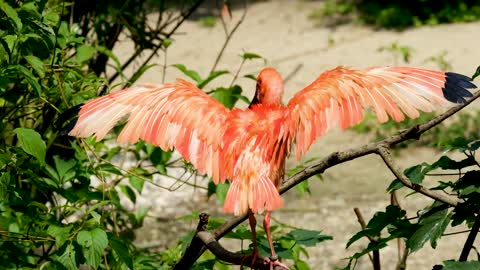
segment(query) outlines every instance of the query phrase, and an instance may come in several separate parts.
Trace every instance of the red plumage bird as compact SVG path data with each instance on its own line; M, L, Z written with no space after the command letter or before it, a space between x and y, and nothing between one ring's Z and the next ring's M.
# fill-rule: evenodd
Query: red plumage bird
M128 116L127 123L118 137L118 142L135 142L141 139L167 150L174 148L201 173L207 174L216 183L229 179L231 184L226 197L224 211L238 215L248 213L254 237L254 256L257 256L254 214L265 212L264 225L271 250L270 265L280 264L276 259L270 231L270 212L284 205L278 191L285 172L285 160L295 142L297 159L306 152L314 141L332 127L338 125L344 129L362 121L364 109L371 108L381 124L390 118L400 122L407 116L413 118L418 117L420 111L431 112L436 106L462 102L473 95L465 89L476 88L468 76L453 73L406 67L378 67L356 70L343 67L337 67L322 74L312 83L300 91L284 106L281 101L284 89L283 80L274 68L264 68L258 76L255 96L248 108L230 110L189 82L179 79L173 84L134 86L87 102L80 110L78 122L69 135L81 137L95 136L98 141L119 121Z

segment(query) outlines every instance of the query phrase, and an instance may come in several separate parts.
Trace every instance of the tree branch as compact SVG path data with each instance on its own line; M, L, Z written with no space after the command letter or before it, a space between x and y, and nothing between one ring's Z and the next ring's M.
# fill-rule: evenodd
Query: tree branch
M268 264L264 258L260 257L256 257L253 262L254 257L250 255L244 255L236 253L232 253L224 248L218 243L213 234L205 231L197 233L198 238L201 239L208 249L218 258L223 261L231 263L237 265L245 266L249 266L253 269L270 270L270 264ZM273 270L287 270L283 267L279 266L275 266Z
M404 185L413 190L431 198L445 203L451 206L456 206L459 202L459 200L440 192L432 190L427 189L421 185L412 183L398 168L394 162L390 152L390 148L380 145L377 150L377 152L382 158L387 166L391 171Z
M469 253L473 247L474 242L480 228L480 215L478 212L474 223L475 224L473 224L469 234L460 255L459 260L460 261L467 261Z
M388 150L386 156L383 150L410 139L418 139L424 133L462 109L480 97L480 91L477 91L466 103L453 107L442 114L423 124L415 126L397 135L394 135L376 143L371 143L352 149L340 152L335 152L314 164L306 168L290 177L284 182L280 188L280 194L284 193L305 180L317 174L322 173L327 169L344 162L374 153L382 153L389 159ZM247 219L247 215L234 217L226 222L214 231L213 235L216 240L221 238L242 222ZM185 252L180 260L179 264L185 260L196 261L207 248L204 246L197 246L189 253ZM444 199L444 202L453 206L458 202L449 197L445 199L443 195L441 196L433 195L428 189L427 193L435 199ZM418 187L411 184L406 186L414 189ZM193 263L187 266L189 267L181 269L189 269ZM426 189L420 189L425 192Z

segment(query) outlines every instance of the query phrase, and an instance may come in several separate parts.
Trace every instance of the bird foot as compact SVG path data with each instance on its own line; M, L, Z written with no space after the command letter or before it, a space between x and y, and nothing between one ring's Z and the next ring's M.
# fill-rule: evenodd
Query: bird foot
M288 266L287 266L279 261L278 258L278 256L274 256L274 257L265 258L265 263L270 265L270 270L273 270L278 267L280 269L285 270L289 270Z

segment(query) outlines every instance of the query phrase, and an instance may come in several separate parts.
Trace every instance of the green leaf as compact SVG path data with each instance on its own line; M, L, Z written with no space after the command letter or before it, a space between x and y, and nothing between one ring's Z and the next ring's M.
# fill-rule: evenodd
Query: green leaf
M289 232L288 235L289 236L299 244L305 246L309 247L314 246L319 243L327 240L331 240L334 238L331 236L321 234L321 231L312 230L296 229Z
M418 224L421 225L415 232L407 241L407 246L414 252L422 248L424 244L428 241L430 241L432 248L435 248L437 241L441 236L445 230L450 221L452 214L449 214L447 209L439 211L425 217L422 216Z
M123 175L123 174L117 167L112 164L106 163L105 163L98 165L96 168L96 170L103 172L112 173L118 175Z
M42 139L39 133L32 129L24 128L16 128L14 131L17 135L18 140L22 149L27 153L33 156L43 165L45 164L46 146L45 142Z
M381 231L386 227L401 220L406 214L406 212L398 207L393 205L388 205L385 212L377 212L373 217L367 224L366 228L352 236L347 243L347 248L353 243L359 239L366 236L375 237L379 236Z
M202 78L200 76L196 71L187 69L184 64L174 64L173 66L177 68L179 70L184 74L195 81L198 85L199 84L202 82Z
M82 62L90 60L94 55L96 51L96 49L86 45L81 45L77 48L77 52L76 57L78 63L82 63Z
M214 90L213 91L211 95L214 98L224 105L226 107L230 109L232 109L238 100L240 95L241 95L242 91L241 87L237 85L235 85L230 88L225 88L221 87Z
M162 42L162 46L165 50L166 49L173 43L172 39L168 38L164 38Z
M132 85L134 83L149 69L155 66L157 66L157 64L151 64L147 65L144 65L139 68L128 81L128 85Z
M133 264L132 255L131 255L127 245L120 239L118 239L113 236L112 235L109 239L110 246L116 254L118 258L126 264L129 269L133 269L134 268Z
M468 157L460 161L457 161L453 160L446 156L442 156L439 160L432 164L432 166L437 167L439 167L445 170L454 170L461 169L466 167L475 165L476 163L475 159L472 157Z
M202 89L210 82L216 78L224 74L228 74L230 72L226 70L221 70L219 71L215 71L210 74L207 78L199 83L198 83L197 87L201 89Z
M230 184L226 182L224 183L219 183L217 184L216 193L217 199L222 205L225 201L226 195L228 191Z
M242 240L248 240L252 239L252 233L245 225L241 224L238 226L233 230L225 235L225 238L237 239Z
M441 270L476 270L480 269L480 262L476 261L463 262L455 261L445 261L443 262L445 267Z
M247 52L240 55L243 59L247 60L258 59L262 59L263 57L259 55L254 53L249 53Z
M129 176L129 182L131 186L137 190L140 195L143 189L145 180L142 178L132 175L133 176Z
M59 179L61 183L65 183L74 178L75 174L74 168L77 163L75 159L71 159L67 161L66 161L62 159L57 155L56 154L53 158L55 165L57 174L58 172Z
M480 66L478 66L475 72L472 76L472 79L473 81L476 77L480 76Z
M10 19L14 22L16 29L19 33L22 29L22 25L23 26L22 22L18 15L18 14L14 8L13 8L4 1L0 1L0 10L4 12L7 16Z
M58 257L57 261L58 261L68 269L70 270L74 269L78 269L75 258L76 254L74 247L75 246L71 243L67 245L64 252Z
M25 56L25 58L27 61L37 73L38 74L40 78L43 78L45 76L44 65L42 61L37 57L33 55L27 55L29 56Z
M243 77L248 78L256 82L257 81L257 77L253 74L246 74L248 75L244 75Z
M77 237L77 241L82 248L84 256L86 260L86 263L96 269L100 263L101 257L105 248L107 247L108 243L108 239L107 235L103 229L97 228L91 230L83 230L78 233Z
M5 172L1 174L0 179L0 201L6 201L7 199L8 186L10 185L11 176L9 172Z
M400 189L404 187L404 185L400 180L396 179L394 180L393 180L387 188L387 192L391 193L392 192Z
M126 185L120 185L120 189L135 205L136 201L136 195L132 188L130 186Z
M59 247L63 246L63 245L66 241L73 226L72 225L66 226L59 226L52 224L48 226L47 233L48 234L55 238L56 245Z
M405 169L404 174L406 176L415 184L421 184L424 178L425 174L425 173L422 172L422 165L417 165L409 168Z
M8 68L6 73L11 77L18 77L20 73L28 83L36 91L38 96L40 96L42 92L42 88L38 81L38 79L33 75L31 71L23 66L19 65L15 65Z

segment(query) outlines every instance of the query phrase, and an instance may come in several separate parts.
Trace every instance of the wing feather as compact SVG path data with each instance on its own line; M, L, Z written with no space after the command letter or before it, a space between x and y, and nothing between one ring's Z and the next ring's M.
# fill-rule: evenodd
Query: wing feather
M297 158L308 150L312 143L327 130L333 126L338 125L343 129L360 122L363 118L363 111L371 108L380 122L385 122L390 117L397 122L404 120L405 115L412 118L419 117L419 111L430 112L440 105L465 102L465 97L473 96L467 89L476 87L467 76L454 73L406 67L379 67L357 70L340 67L322 73L316 80L296 94L289 102L287 107L291 121L290 131L296 142L296 154Z
M81 109L79 113L79 118L74 128L69 134L73 136L84 137L95 135L97 140L101 140L118 122L126 118L127 123L118 137L118 142L135 142L140 139L159 146L164 150L177 149L184 158L195 166L200 172L211 176L216 183L226 180L220 155L222 138L225 130L225 123L228 118L230 111L217 101L190 83L182 80L177 80L176 84L152 85L137 86L114 92L110 94L87 102Z

